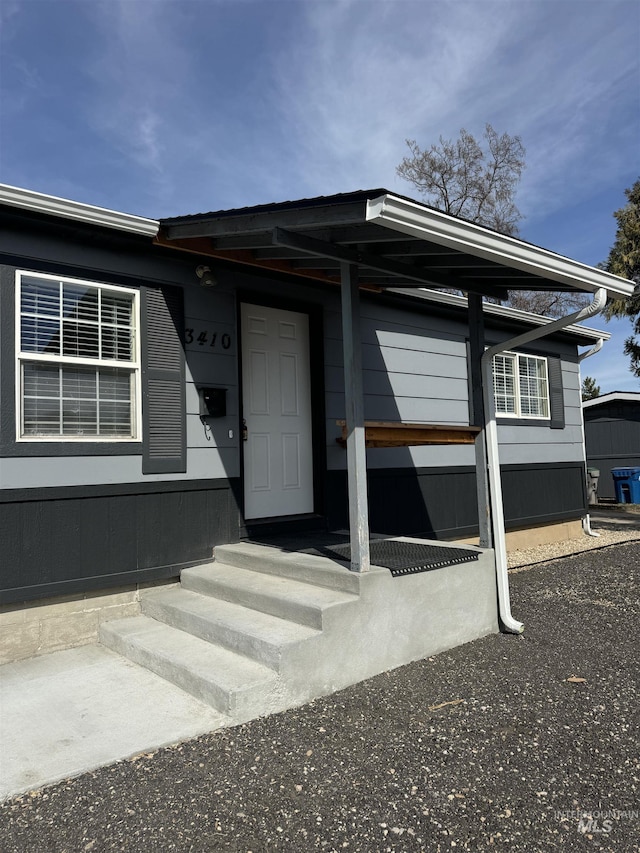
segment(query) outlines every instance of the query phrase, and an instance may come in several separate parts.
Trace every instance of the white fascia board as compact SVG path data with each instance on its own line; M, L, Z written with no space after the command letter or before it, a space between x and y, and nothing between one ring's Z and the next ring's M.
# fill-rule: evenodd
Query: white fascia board
M619 401L628 401L640 403L640 392L611 392L601 396L582 402L582 407L585 408L598 405L605 403Z
M554 322L554 318L549 318L535 313L483 301L483 313L529 324L533 326L542 326ZM441 304L450 305L466 309L468 304L466 297L456 295L424 288L386 288L390 292L396 292L404 295ZM611 338L611 333L578 324L573 324L564 328L563 332L574 334L592 339L596 341L601 338L606 341Z
M474 255L504 266L524 271L584 291L594 292L602 288L606 289L610 298L630 298L634 289L634 283L598 269L490 230L390 194L366 201L366 220L409 235Z
M0 184L0 204L91 224L151 237L157 236L159 227L159 221L94 206L3 184Z

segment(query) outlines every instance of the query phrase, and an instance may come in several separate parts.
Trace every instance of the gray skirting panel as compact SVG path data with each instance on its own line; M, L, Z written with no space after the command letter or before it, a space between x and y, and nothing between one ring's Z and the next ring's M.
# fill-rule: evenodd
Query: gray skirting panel
M183 567L211 559L214 545L237 541L240 519L238 508L238 485L235 481L215 481L183 483L128 485L123 487L99 486L44 490L14 490L14 500L0 502L0 563L2 569L0 604L130 584L177 576Z
M239 480L212 480L39 489L0 491L0 529L1 603L11 603L177 576L183 567L210 560L215 546L237 541L243 529L241 515L242 498ZM377 533L443 539L469 537L477 532L475 471L471 466L446 469L373 469L368 472L371 529ZM579 462L553 465L503 467L503 486L507 528L514 528L579 518L586 507L584 468ZM327 472L324 486L326 523L320 506L312 521L316 529L321 521L328 530L340 530L348 526L346 472Z

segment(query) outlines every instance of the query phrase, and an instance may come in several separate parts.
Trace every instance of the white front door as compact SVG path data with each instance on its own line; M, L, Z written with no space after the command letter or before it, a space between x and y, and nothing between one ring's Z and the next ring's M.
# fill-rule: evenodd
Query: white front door
M251 519L308 513L313 511L313 483L309 332L308 315L243 303L241 311L243 414L247 430L244 445L244 477L245 519Z

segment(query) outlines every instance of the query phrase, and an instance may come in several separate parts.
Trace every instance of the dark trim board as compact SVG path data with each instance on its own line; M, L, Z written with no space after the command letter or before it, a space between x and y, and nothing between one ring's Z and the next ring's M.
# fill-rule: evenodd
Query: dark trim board
M402 535L419 535L439 539L461 538L476 535L478 527L475 469L469 465L451 468L423 469L402 468L392 469L369 469L368 475L370 529L376 533ZM506 465L501 468L506 527L512 529L581 518L586 511L586 494L584 464L568 463L529 465ZM348 517L346 471L330 471L328 475L327 488L330 530L346 527Z
M8 503L34 501L111 497L211 490L230 490L237 496L240 483L237 478L224 479L174 480L145 482L122 484L100 484L12 489L0 490L0 503Z
M168 489L157 488L143 489L137 485L114 494L112 487L75 488L55 497L39 492L39 499L7 501L0 507L0 532L2 576L1 603L31 600L54 594L67 594L175 576L185 565L211 560L214 545L237 541L240 524L236 485L227 480L224 488L208 489L205 482L200 488Z

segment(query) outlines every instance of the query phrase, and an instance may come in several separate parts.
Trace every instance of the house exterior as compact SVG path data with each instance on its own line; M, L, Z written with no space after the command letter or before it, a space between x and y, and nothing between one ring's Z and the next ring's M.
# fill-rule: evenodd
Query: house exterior
M640 467L640 392L619 392L615 391L582 403L583 412L587 465L600 471L598 486L598 494L600 498L615 499L616 495L613 478L611 474L612 468Z
M341 244L320 270L303 256L318 245L278 233L279 249L263 245L263 232L274 225L332 214L325 230L351 229L344 240L365 244L365 229L348 213L381 191L278 206L157 222L6 187L0 204L0 409L0 562L2 566L0 632L6 660L95 639L100 622L138 612L140 590L149 585L175 582L184 568L209 562L216 547L275 530L335 530L349 527L348 464L339 421L345 418L344 329L339 276ZM361 278L358 315L364 416L369 422L425 424L464 428L479 422L480 406L467 299L424 287L455 283L439 269L408 268L391 259L377 261L362 253L373 271ZM586 506L578 352L602 336L590 328L570 325L547 338L494 357L494 378L506 526L511 531L538 529L565 536L568 524L578 528ZM374 447L367 452L369 527L373 532L446 540L467 539L479 533L476 460L473 444ZM484 346L492 346L549 321L497 305L484 305ZM480 293L506 270L487 267ZM396 249L405 260L415 248L404 237ZM535 286L533 275L519 271L519 280ZM260 226L239 228L248 217ZM385 280L373 275L382 266Z

